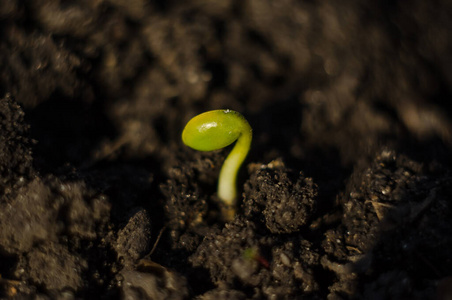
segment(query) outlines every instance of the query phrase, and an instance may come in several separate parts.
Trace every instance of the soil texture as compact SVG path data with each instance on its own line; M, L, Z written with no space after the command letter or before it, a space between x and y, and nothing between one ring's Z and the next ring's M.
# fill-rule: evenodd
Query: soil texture
M234 0L216 1L76 0L1 0L0 9L0 297L7 299L328 299L452 299L452 36L452 1L308 1ZM219 169L231 148L202 153L184 146L180 138L183 127L196 114L215 109L230 109L242 112L253 128L253 146L237 178L238 202L236 217L226 223L221 215L223 206L216 194Z

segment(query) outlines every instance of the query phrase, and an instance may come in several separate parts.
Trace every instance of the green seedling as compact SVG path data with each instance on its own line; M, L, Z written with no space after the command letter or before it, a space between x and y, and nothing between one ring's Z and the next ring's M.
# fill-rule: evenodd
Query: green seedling
M263 266L268 269L269 267L269 263L260 253L258 249L254 248L247 248L243 253L243 257L248 260L252 260L256 261Z
M182 132L182 139L184 144L196 150L203 151L211 151L223 148L237 141L233 149L225 160L220 172L217 191L218 197L224 202L225 207L223 212L225 219L229 220L233 218L235 211L237 194L236 187L236 182L237 174L241 165L249 152L252 138L252 130L246 119L238 112L227 109L209 111L196 116L189 121Z

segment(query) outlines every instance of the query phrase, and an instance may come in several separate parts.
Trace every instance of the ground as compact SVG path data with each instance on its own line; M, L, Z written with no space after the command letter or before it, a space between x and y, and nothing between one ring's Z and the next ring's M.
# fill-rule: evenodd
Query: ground
M0 2L0 293L3 298L36 299L452 299L452 107L449 103L452 95L452 39L449 32L452 24L452 5L450 1L301 1L239 0L211 1L79 0L8 0ZM231 148L209 152L198 152L182 145L181 131L190 118L204 111L222 108L240 111L253 127L253 146L238 176L238 209L233 220L226 222L221 218L221 204L215 193L220 166Z

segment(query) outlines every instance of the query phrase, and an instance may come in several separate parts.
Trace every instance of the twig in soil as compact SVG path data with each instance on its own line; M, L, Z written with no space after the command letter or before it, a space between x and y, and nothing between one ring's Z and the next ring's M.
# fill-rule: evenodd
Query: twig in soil
M412 222L418 218L430 205L436 198L437 190L437 188L433 188L430 192L426 199L418 204L414 205L411 210L410 217L410 221Z
M164 231L167 227L167 225L164 225L161 229L153 246L150 252L147 256L150 260L150 258L154 252L157 246Z
M441 277L442 275L440 271L421 253L415 250L414 251L414 252L419 259L424 262L424 264L428 266L435 274L436 276Z
M374 209L378 219L380 222L384 219L384 215L385 215L383 211L384 209L393 208L394 206L395 205L383 203L378 201L370 200L366 200L365 203L371 203Z

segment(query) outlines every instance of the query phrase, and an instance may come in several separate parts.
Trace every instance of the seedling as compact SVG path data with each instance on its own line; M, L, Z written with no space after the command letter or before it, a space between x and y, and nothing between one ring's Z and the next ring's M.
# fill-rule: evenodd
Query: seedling
M244 251L243 256L244 258L249 260L253 260L256 261L263 266L268 269L269 267L269 263L260 253L258 249L254 248L248 248Z
M224 202L225 206L223 213L226 220L231 220L235 214L236 200L236 180L238 171L249 151L252 138L252 130L246 119L238 112L227 109L209 111L196 116L189 121L182 132L182 141L188 146L196 150L203 151L211 151L223 148L231 144L237 140L236 144L224 162L219 175L217 196Z

